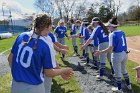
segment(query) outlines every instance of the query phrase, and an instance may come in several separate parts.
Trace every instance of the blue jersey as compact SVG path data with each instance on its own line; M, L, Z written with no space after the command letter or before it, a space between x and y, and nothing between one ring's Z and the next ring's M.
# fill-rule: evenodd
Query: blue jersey
M113 52L118 53L123 51L127 51L127 46L125 34L123 31L115 30L117 31L112 32L109 36L109 46L112 46L113 48Z
M67 31L67 28L64 26L57 26L55 30L56 36L59 38L64 38Z
M82 33L84 27L82 26L80 26L79 29L79 36L83 36Z
M51 31L48 35L50 36L53 43L56 42L57 42L57 40L55 36Z
M22 40L23 41L27 42L31 35L29 31L18 36L11 50L12 55L13 53L12 68L11 68L13 79L18 82L24 82L33 85L37 85L42 83L44 79L43 70L46 69L51 69L56 67L55 58L54 60L53 54L54 56L52 49L53 48L49 42L46 42L45 37L40 37L36 46L36 49L33 49L37 36L38 35L34 34L32 39L31 40L28 44L22 44Z
M95 39L90 43L93 44L94 47L98 47L98 39L97 38ZM91 35L93 33L89 33L91 37Z
M108 36L104 34L106 33L103 32L103 30L101 26L97 26L93 31L90 37L90 39L100 40L99 41L99 45L100 43L109 42Z
M96 39L98 38L94 39L93 44L93 46L98 47L99 43L98 44L98 39Z
M81 34L85 37L84 40L88 40L90 36L90 34L87 28L88 27L84 27L84 28L81 33L83 33Z
M72 24L71 29L71 33L69 34L73 35L76 34L76 25L74 24Z

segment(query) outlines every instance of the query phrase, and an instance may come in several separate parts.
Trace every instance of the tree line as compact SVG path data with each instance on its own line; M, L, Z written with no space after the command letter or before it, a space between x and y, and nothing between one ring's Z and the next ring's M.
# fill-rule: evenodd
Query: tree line
M85 18L90 22L92 18L96 16L100 18L103 22L107 22L108 20L114 16L117 16L120 22L121 21L136 21L140 20L140 8L139 3L136 5L130 6L128 10L127 11L123 13L119 13L121 8L123 4L121 1L122 0L118 0L117 4L115 1L116 0L102 0L102 2L101 3L97 2L92 3L87 0L36 0L34 4L37 9L42 11L43 12L48 13L54 18L61 18L59 19L65 18L65 19L67 22L69 18L75 17L77 19L85 19Z

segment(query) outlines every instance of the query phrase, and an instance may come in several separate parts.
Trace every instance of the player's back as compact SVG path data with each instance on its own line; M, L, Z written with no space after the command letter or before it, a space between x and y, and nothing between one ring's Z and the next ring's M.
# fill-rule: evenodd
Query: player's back
M43 79L43 70L46 66L44 65L46 65L51 68L52 66L52 64L49 64L51 62L50 49L47 43L46 41L45 43L44 37L40 37L36 45L36 46L35 50L34 47L36 40L37 36L38 35L34 34L32 39L31 39L29 43L25 44L21 43L24 41L24 42L28 42L29 39L31 34L29 33L24 33L20 35L17 38L11 51L13 54L13 58L12 71L13 79L17 81L18 82L24 82L35 85L38 84L42 83ZM45 59L48 58L48 60ZM47 63L48 62L48 65Z
M118 52L127 51L127 47L125 33L123 31L117 30L112 33L113 35L113 43L114 49L113 50L114 52Z

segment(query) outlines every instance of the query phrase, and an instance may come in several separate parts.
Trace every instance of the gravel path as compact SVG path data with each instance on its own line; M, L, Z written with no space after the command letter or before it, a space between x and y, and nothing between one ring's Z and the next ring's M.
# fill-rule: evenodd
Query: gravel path
M74 69L74 72L77 78L78 83L79 81L80 86L83 91L83 93L113 93L111 89L114 85L115 87L115 80L112 76L111 78L110 71L106 70L105 73L104 79L100 81L96 79L96 75L98 75L98 70L96 69L95 68L93 64L90 64L90 66L84 66L83 63L85 62L81 61L78 57L69 57L68 60L68 62L63 62L66 64L70 66ZM123 89L124 93L135 93L132 91L127 91L127 90L123 84Z
M0 76L1 76L6 73L10 72L10 68L7 60L7 56L6 56L3 54L1 54L0 57Z

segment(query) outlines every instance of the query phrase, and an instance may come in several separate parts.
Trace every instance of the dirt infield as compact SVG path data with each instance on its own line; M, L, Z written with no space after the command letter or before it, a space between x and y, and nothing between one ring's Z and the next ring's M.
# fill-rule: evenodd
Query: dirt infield
M130 51L128 59L129 57L129 60L131 60L139 64L140 64L140 36L136 36L132 37L127 37L128 50Z

